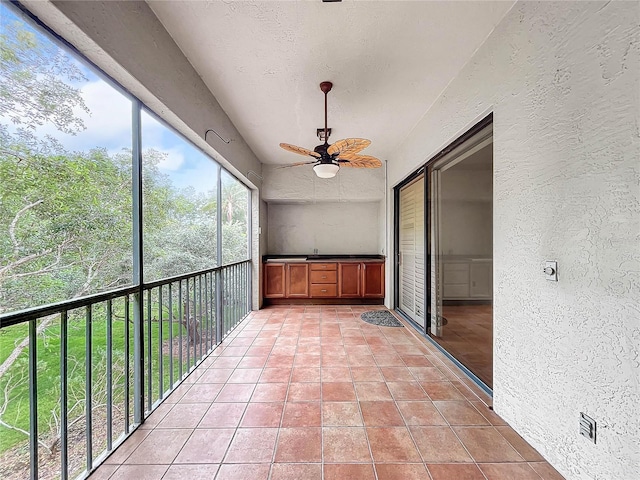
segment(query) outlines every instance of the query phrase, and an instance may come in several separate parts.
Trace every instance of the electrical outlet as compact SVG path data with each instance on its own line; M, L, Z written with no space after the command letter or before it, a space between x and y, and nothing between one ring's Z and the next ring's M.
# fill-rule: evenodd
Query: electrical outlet
M596 442L596 421L592 418L585 414L586 413L580 412L580 434L587 438L595 444Z

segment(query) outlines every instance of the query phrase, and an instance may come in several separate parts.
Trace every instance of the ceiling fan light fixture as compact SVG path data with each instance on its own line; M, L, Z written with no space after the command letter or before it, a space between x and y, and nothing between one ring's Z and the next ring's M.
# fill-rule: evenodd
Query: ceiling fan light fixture
M331 178L335 177L341 167L336 163L330 162L332 163L319 163L313 167L314 171L319 178Z

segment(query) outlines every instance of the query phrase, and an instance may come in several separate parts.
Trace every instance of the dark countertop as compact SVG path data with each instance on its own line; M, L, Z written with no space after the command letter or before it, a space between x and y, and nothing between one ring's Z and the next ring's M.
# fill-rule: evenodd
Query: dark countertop
M313 262L334 262L341 261L345 262L352 261L385 261L385 255L371 254L356 254L352 255L344 254L307 255L301 254L299 255L295 254L293 255L264 255L261 261L270 263L279 262L293 262L297 261L304 262L308 261Z

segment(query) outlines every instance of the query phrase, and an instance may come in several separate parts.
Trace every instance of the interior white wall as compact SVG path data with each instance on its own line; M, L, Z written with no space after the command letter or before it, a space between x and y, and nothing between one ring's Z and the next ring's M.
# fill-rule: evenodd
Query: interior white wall
M270 254L312 254L316 248L319 254L379 254L381 250L379 230L380 202L337 203L327 202L312 204L270 204L268 212L268 250Z
M415 128L389 162L390 185L394 185L492 110L494 115L494 409L568 479L632 479L640 470L640 398L638 353L640 342L640 246L639 129L640 15L637 2L518 2ZM581 410L598 421L597 445L578 434L578 420ZM545 259L559 261L559 282L546 281L542 271Z
M441 191L440 244L441 251L446 255L492 256L493 248L492 234L493 222L492 188L493 174L492 170L461 170L459 164L441 173Z

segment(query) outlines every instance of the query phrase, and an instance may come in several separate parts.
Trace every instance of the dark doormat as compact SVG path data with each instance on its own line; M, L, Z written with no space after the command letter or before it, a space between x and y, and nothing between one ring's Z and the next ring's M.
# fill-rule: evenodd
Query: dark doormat
M396 327L403 327L403 324L397 320L395 316L389 312L384 310L380 310L378 311L371 311L365 312L361 314L361 319L366 322L370 324L381 326Z

